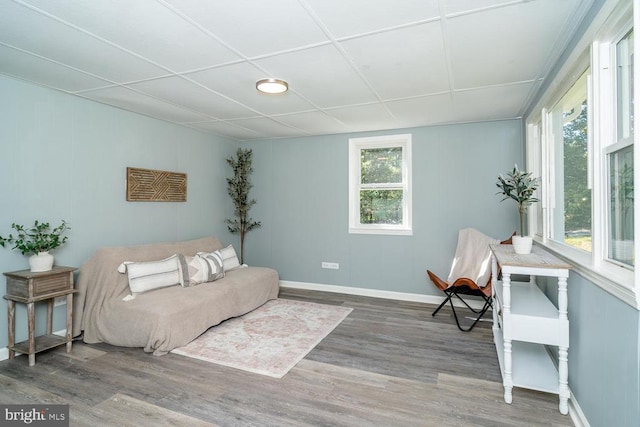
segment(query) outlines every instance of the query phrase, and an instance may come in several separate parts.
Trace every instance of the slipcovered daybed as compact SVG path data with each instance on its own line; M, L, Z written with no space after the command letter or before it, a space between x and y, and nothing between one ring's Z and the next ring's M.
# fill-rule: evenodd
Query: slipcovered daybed
M172 286L136 295L132 299L127 275L117 271L123 262L155 261L177 254L194 255L200 252L211 252L222 249L223 245L217 238L208 237L195 240L173 243L163 243L124 247L107 247L99 249L81 268L76 287L78 291L74 299L73 335L82 337L85 343L106 343L119 346L142 347L155 355L163 355L175 348L184 346L210 328L229 318L242 315L277 297L279 288L279 274L273 269L261 267L238 268L225 272L225 277L212 282L190 287Z

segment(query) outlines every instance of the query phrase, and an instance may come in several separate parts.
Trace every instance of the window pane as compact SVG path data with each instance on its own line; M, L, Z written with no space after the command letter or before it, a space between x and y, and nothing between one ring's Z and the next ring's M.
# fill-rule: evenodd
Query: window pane
M634 267L634 208L633 149L633 144L609 155L610 201L609 246L609 258Z
M361 150L361 184L367 184L390 183L402 183L402 147L391 147L387 148L365 149Z
M588 188L588 157L587 99L586 72L580 78L561 100L552 113L552 117L555 135L562 135L562 140L555 140L554 148L556 160L555 177L555 187L556 191L555 206L553 213L553 239L586 251L592 252L591 192Z
M590 252L592 248L591 235L591 193L588 188L587 161L587 105L586 100L576 108L580 113L564 124L563 129L564 153L564 177L565 243ZM565 113L569 117L576 114L575 110Z
M402 202L403 190L360 190L360 224L402 224L403 219L402 208Z
M631 31L616 45L617 81L617 120L618 140L631 136L633 132L634 98L633 100L634 90L633 69L634 55L633 31Z

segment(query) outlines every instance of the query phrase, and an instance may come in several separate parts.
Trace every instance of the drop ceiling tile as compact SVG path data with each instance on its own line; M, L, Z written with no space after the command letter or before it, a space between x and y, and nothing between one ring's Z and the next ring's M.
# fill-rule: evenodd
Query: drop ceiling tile
M439 16L438 0L378 0L374 2L370 0L304 0L313 10L334 37L338 38L380 30L423 20L435 18Z
M0 7L0 42L19 48L73 67L103 78L117 82L123 82L154 77L166 74L165 71L149 63L66 25L12 2L1 2Z
M246 56L251 57L317 43L328 42L327 38L303 7L295 0L280 0L276 3L265 1L227 0L206 1L196 0L167 0L171 4Z
M352 39L341 43L350 56L378 94L384 99L400 98L449 90L449 83L444 46L440 22L435 22Z
M568 20L576 0L566 1L541 0L534 2L527 2L448 19L446 24L449 43L450 58L455 88L458 89L533 80L544 67L556 40Z
M478 10L513 3L513 0L444 0L444 12L446 15Z
M307 133L301 130L290 127L269 118L264 117L260 118L243 119L228 121L226 122L233 124L252 130L258 133L260 137L266 139L270 138L293 137L309 135Z
M189 122L205 120L207 117L178 107L165 102L131 90L124 87L111 87L82 93L82 96L93 100L128 110L160 119L176 123Z
M225 63L240 59L237 55L210 36L203 32L160 3L155 0L138 0L126 3L126 7L114 7L114 3L109 1L99 1L71 0L60 2L45 0L26 0L31 4L71 23L177 72Z
M336 48L331 45L327 45L266 58L256 61L259 66L267 70L272 77L284 79L289 83L289 87L322 108L342 106L376 101L375 96Z
M69 68L5 46L0 45L0 73L19 78L56 89L71 92L110 85L110 82L96 78Z
M155 97L177 104L191 110L196 111L217 119L228 119L253 117L259 114L241 105L182 78L177 76L163 78L127 85L127 86L144 92Z
M350 131L364 131L378 129L384 129L397 128L399 124L396 120L382 104L378 103L363 105L338 108L327 110L329 114L345 124Z
M455 120L460 122L471 121L481 121L514 118L520 117L522 107L529 96L534 83L525 83L505 86L500 86L456 92L453 95Z
M386 104L393 114L397 117L401 127L413 127L454 122L455 116L452 95L448 93L435 95L418 97L400 100L386 102Z
M330 134L347 132L350 130L347 126L336 119L320 111L309 112L275 116L276 119L284 123L314 135L325 134Z
M255 131L220 121L209 121L207 122L201 122L185 123L185 126L192 127L192 128L238 140L260 139L264 136Z
M262 78L270 77L248 62L244 62L188 74L188 78L192 79L217 92L230 97L247 106L264 114L282 114L312 110L313 106L301 98L292 91L283 94L273 95L262 94L256 90L255 83Z

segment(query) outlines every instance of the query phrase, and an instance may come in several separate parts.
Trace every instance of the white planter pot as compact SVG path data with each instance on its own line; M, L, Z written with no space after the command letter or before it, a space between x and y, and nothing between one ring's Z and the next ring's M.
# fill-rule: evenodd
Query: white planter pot
M529 254L531 251L533 242L532 237L526 236L513 236L512 241L513 247L516 254Z
M42 272L51 270L54 262L54 256L46 252L40 252L37 254L35 254L29 257L30 272Z

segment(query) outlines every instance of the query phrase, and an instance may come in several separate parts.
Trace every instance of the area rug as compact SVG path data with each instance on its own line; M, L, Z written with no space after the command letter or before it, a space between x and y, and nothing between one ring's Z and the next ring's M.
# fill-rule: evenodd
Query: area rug
M281 378L302 359L337 326L344 320L353 309L344 307L284 299L274 299L255 310L240 317L228 320L217 326L213 327L186 346L174 349L173 353L276 378Z

